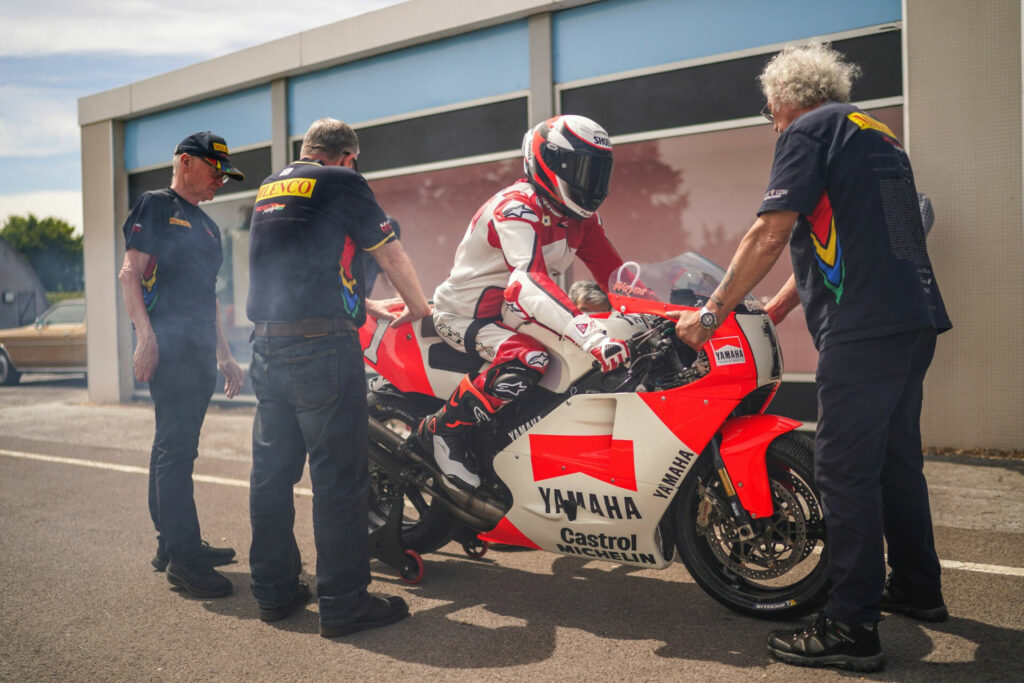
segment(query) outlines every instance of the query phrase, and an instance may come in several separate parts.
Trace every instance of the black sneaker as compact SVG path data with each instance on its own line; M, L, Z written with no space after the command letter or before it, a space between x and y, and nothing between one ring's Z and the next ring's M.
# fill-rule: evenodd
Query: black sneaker
M211 566L218 566L227 564L233 561L235 554L235 550L231 548L219 548L210 546L205 540L201 542L200 556L205 562ZM158 548L157 553L151 561L152 565L156 571L161 572L165 570L169 561L169 557L165 549Z
M325 638L332 638L348 635L360 631L379 627L395 623L408 615L408 605L401 597L393 596L384 598L371 595L372 601L369 610L364 614L353 621L337 624L320 622L320 635Z
M311 599L311 592L308 584L304 581L298 581L298 590L291 600L284 604L276 606L267 607L260 605L259 609L260 619L265 622L272 622L284 619L297 608L306 604Z
M880 602L880 610L896 613L901 613L916 619L929 622L944 622L950 617L941 593L936 596L924 597L911 596L894 584L892 572L887 578Z
M216 571L206 562L199 558L183 561L171 560L167 568L167 579L171 584L184 590L195 597L210 598L225 596L232 592L233 586L229 579Z
M767 642L770 656L789 664L812 667L834 666L843 669L861 672L879 672L885 664L877 631L877 624L872 624L870 628L862 625L847 625L833 620L821 613L813 622L795 631L772 631Z

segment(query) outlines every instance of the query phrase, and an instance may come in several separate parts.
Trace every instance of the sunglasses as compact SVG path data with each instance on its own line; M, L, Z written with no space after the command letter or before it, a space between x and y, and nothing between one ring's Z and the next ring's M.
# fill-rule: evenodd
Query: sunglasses
M200 156L194 158L199 158L208 165L214 168L213 176L215 180L218 180L225 184L230 179L224 170L221 162L218 160Z

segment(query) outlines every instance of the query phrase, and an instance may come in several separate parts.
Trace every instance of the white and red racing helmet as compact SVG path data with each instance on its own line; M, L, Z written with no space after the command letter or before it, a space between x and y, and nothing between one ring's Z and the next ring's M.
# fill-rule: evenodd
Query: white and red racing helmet
M525 134L523 144L525 173L536 188L563 209L583 219L591 217L608 194L613 161L612 149L608 133L593 120L579 115L561 115L539 123Z

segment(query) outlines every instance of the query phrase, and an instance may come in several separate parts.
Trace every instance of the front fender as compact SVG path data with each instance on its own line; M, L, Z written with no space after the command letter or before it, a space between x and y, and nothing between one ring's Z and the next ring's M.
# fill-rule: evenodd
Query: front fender
M774 513L766 462L766 451L769 444L779 435L796 429L803 423L786 417L771 415L750 415L727 419L720 428L721 440L720 453L741 504L754 518L770 517Z

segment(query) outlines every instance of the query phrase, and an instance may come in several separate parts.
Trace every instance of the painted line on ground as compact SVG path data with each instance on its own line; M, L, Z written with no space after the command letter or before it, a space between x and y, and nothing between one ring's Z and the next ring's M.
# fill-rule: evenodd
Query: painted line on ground
M122 472L148 475L148 468L105 462L0 449L0 455L16 458L86 467ZM1024 576L1024 568L1011 567L950 560L940 560L941 568L1013 576ZM197 474L193 474L194 481L249 489L250 481ZM312 496L311 488L294 487L295 495Z
M23 459L71 465L129 473L149 475L149 468L112 463L23 452L0 449L0 455ZM242 480L199 474L193 474L193 481L245 488L249 488L250 484L248 480ZM302 487L294 487L294 494L308 496L313 496L311 489Z

